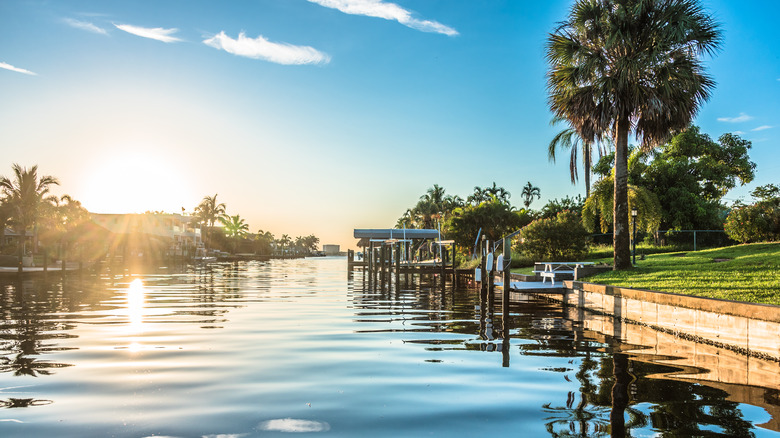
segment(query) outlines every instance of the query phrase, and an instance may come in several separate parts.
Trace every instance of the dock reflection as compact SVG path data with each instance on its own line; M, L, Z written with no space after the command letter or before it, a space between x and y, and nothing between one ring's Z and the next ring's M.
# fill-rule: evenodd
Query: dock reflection
M500 288L494 292L459 288L449 284L443 289L433 280L422 277L416 281L384 284L364 281L366 296L356 290L355 307L360 315L362 309L371 309L375 319L381 317L382 309L394 308L396 318L413 318L415 332L424 327L443 336L409 343L441 347L502 353L501 366L509 367L513 355L542 356L569 358L574 367L546 368L551 372L561 373L564 380L578 383L577 389L569 392L565 400L546 403L542 407L547 414L546 427L551 437L631 436L635 429L651 429L664 432L664 436L716 436L731 437L754 436L754 426L780 432L780 363L697 342L653 329L523 294L513 293L508 304L503 303ZM763 408L771 419L755 426L744 418L742 404ZM411 309L430 309L433 302L448 316L413 313ZM403 310L393 307L403 301ZM453 334L465 335L457 339Z

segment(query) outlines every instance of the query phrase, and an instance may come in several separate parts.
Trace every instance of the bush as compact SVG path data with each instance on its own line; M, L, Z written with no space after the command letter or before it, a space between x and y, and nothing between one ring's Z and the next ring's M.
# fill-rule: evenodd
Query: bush
M755 205L743 206L733 209L729 214L724 225L724 229L728 236L732 239L742 243L747 243L776 240L780 239L780 230L777 225L780 220L780 215L777 210L765 205L757 204Z
M532 259L547 259L563 261L582 258L586 254L588 247L588 233L583 226L580 217L571 211L564 211L557 214L554 218L539 219L521 229L519 250Z

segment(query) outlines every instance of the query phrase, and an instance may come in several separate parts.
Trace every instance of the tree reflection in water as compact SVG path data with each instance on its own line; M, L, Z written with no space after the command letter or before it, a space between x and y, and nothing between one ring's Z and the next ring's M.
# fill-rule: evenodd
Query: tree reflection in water
M64 332L72 326L59 320L51 315L66 313L71 306L62 288L54 288L46 282L18 281L3 286L0 307L2 314L0 330L0 373L12 373L16 376L29 376L33 377L51 375L54 369L72 365L42 360L38 356L65 349L49 341L56 338L71 337Z
M624 353L619 353L620 349L633 349L638 346L630 346L608 339L613 348L595 352L588 341L584 342L576 378L580 384L578 393L570 392L564 406L554 406L550 403L542 406L550 415L547 419L547 430L550 436L557 438L580 437L630 437L632 430L649 426L662 437L684 437L697 436L720 437L754 437L752 424L745 420L737 402L726 400L730 396L726 391L695 383L652 378L648 376L681 371L675 368L645 361L636 360ZM595 354L599 355L596 360L591 357Z
M400 288L406 295L405 307L425 309L434 307L451 313L451 322L445 324L437 323L432 331L470 334L477 337L471 341L447 338L408 342L442 345L454 350L459 348L489 352L502 351L502 366L509 366L510 350L520 350L521 355L567 358L576 368L545 368L546 371L562 373L567 381L572 370L578 384L577 390L569 391L563 404L543 403L547 433L554 438L585 437L619 437L644 436L651 429L654 436L669 437L705 436L710 437L754 437L753 425L744 419L738 402L730 401L728 392L698 383L693 379L686 381L674 380L674 374L682 371L695 375L699 370L683 369L656 362L670 357L637 356L626 351L641 351L643 346L627 344L620 339L583 328L582 319L571 320L559 305L515 295L508 309L497 308L503 304L492 294L474 290L464 293L458 289L442 292L422 284L403 284ZM368 290L371 294L355 296L356 309L370 309L376 313L380 307L389 306L397 299L392 288L373 287L368 281ZM431 314L426 318L416 317L434 322L440 314ZM511 338L535 341L511 344ZM467 313L478 326L469 323ZM657 378L667 374L671 379Z

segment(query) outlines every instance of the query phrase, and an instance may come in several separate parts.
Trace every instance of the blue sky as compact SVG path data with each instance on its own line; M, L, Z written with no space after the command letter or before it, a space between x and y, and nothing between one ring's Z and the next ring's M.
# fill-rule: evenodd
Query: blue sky
M567 13L571 1L431 0L263 0L226 2L190 1L6 1L0 2L0 141L4 158L0 174L9 175L11 164L39 165L40 172L60 178L59 194L69 193L94 212L191 211L203 196L218 193L230 213L245 217L252 229L295 236L315 233L326 243L353 245L353 227L389 227L434 182L465 198L475 186L501 185L509 190L518 205L522 186L528 181L541 188L542 198L531 206L539 209L548 199L584 193L584 185L570 185L567 159L549 164L545 148L559 128L551 127L545 84L544 42L548 34ZM718 84L710 101L704 105L694 122L715 139L725 132L736 132L754 143L750 155L758 165L755 182L727 194L727 200L746 198L754 186L780 182L780 40L773 21L780 16L780 1L704 1L704 5L724 25L724 48L706 64Z

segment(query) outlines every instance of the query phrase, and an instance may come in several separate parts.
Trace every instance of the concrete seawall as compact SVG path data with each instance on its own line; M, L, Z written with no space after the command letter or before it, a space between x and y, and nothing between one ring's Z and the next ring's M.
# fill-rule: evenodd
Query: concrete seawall
M563 281L567 291L560 297L547 297L566 304L611 316L617 319L644 325L680 336L738 351L745 354L780 361L780 306L745 303L618 287L575 281Z
M567 307L565 311L566 319L579 322L584 338L608 344L610 339L620 339L620 352L630 354L634 361L668 365L676 369L649 377L701 383L722 390L729 394L727 399L739 403L745 403L763 408L772 418L757 426L780 432L780 363L770 358L746 355L732 349L725 349L718 346L681 337L667 331L660 331L649 326L618 319L606 313L594 313L583 308ZM547 299L556 299L548 294Z

